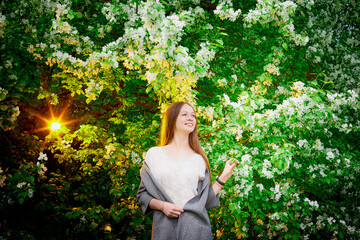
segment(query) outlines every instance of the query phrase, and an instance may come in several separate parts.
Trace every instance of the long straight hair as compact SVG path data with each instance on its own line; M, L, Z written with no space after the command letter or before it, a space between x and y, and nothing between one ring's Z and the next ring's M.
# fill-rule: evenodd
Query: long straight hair
M185 102L176 102L167 108L167 109L162 120L162 123L160 135L160 146L164 146L168 144L173 140L177 118L183 105L187 104L195 111L193 107L189 104ZM209 161L206 155L199 142L197 131L197 120L193 131L189 135L189 144L191 149L196 153L202 156L205 162L207 168L211 179L211 175ZM196 116L195 119L196 121Z

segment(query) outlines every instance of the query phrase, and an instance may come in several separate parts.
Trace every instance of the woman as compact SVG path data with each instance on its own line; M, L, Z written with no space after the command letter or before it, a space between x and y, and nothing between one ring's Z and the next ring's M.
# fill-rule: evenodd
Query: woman
M188 104L184 102L176 102L169 107L166 112L162 123L161 136L161 147L153 147L148 150L141 172L142 179L137 196L141 207L144 214L148 214L154 209L152 235L152 239L160 240L163 239L197 239L202 240L212 239L211 224L206 210L220 205L217 194L226 182L232 176L233 168L238 164L238 160L231 164L230 160L226 162L223 172L216 180L212 186L210 182L210 171L208 158L200 146L197 134L197 124L194 109Z

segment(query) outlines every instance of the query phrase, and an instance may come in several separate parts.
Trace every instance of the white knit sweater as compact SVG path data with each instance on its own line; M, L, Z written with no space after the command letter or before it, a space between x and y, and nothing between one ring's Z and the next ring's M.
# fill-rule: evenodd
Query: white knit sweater
M205 163L201 155L195 153L189 158L178 160L173 159L166 155L162 147L153 147L148 150L145 160L147 163L155 178L162 187L177 206L182 207L191 199L198 194L197 192L198 182L203 180L205 176L205 172L206 168Z

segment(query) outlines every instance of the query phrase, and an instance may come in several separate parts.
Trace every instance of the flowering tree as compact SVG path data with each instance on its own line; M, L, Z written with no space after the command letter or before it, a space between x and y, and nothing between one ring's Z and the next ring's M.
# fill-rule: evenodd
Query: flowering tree
M357 142L359 135L359 27L357 19L360 7L355 1L282 1L274 0L240 1L223 0L217 1L184 0L174 1L59 1L3 1L0 6L1 71L0 106L1 146L3 159L0 168L0 212L5 218L0 220L6 237L41 237L52 233L55 238L138 238L150 236L150 219L141 215L135 196L140 179L139 174L144 152L156 143L162 113L171 102L180 100L190 102L197 110L201 142L209 157L214 176L220 172L226 160L230 158L242 161L232 178L220 194L223 207L210 212L215 237L219 239L248 238L270 239L359 238L359 150ZM51 132L45 127L51 118L59 118L65 126ZM49 229L38 230L45 223Z

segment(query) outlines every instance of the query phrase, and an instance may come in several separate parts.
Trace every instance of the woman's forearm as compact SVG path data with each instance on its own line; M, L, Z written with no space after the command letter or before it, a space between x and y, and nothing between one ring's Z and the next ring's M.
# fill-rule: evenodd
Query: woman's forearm
M216 196L218 194L222 187L217 184L216 185L216 181L212 186L213 190Z
M154 198L152 199L151 199L149 203L149 207L152 209L161 211L167 216L171 218L175 218L179 216L184 210L176 205L172 203L168 202L165 202Z
M212 185L214 193L215 193L216 196L219 192L223 187L223 186L216 181L215 181L213 185ZM222 176L221 177L220 175L219 180L225 183L227 180L227 179Z
M232 176L233 172L233 168L240 163L236 160L235 162L231 163L232 160L228 160L225 165L224 169L222 173L218 178L223 184ZM215 195L217 195L222 187L223 187L223 185L216 181L215 181L213 185L212 185Z
M165 202L154 198L152 199L151 199L149 203L149 207L154 210L158 210L162 211L163 209L164 203Z

